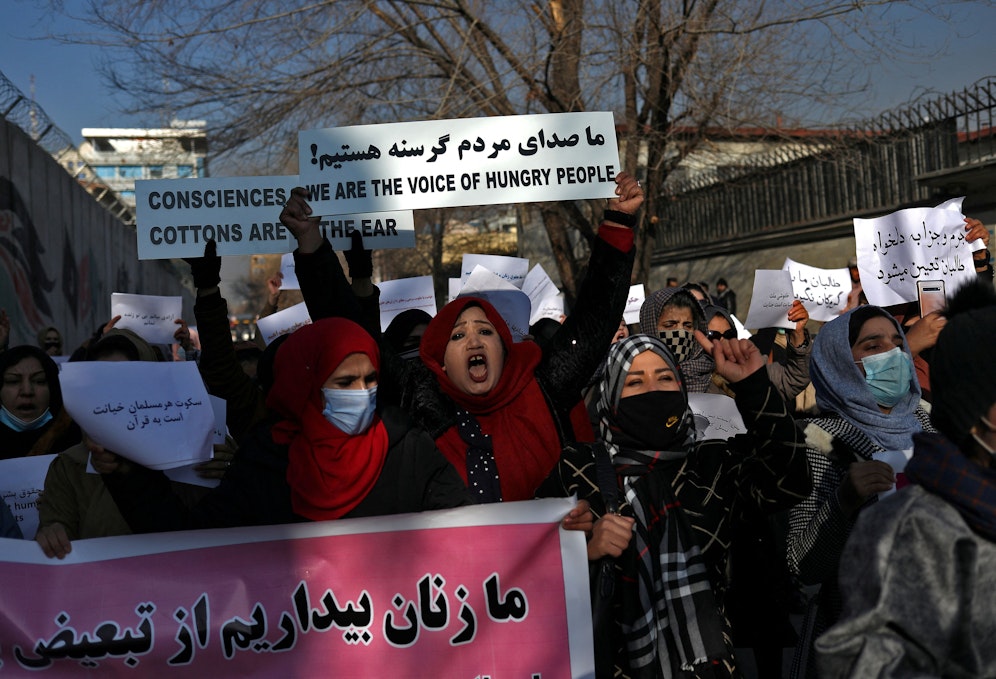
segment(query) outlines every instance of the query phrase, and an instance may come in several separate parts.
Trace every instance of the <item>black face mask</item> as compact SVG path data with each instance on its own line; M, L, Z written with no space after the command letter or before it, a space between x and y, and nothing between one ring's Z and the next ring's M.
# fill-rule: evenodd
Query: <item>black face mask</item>
M626 441L617 441L622 445L648 450L666 450L683 442L688 425L685 418L687 403L681 391L653 391L620 399L614 418Z

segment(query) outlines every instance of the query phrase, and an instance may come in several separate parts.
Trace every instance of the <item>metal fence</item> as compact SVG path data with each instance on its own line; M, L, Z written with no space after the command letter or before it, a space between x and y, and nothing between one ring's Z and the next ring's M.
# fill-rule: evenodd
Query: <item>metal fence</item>
M933 173L996 163L996 78L989 77L964 90L882 115L863 124L831 131L815 140L784 143L776 152L747 158L739 168L720 168L666 185L653 262L659 264L848 235L851 231L851 218L929 203L937 195L920 179Z

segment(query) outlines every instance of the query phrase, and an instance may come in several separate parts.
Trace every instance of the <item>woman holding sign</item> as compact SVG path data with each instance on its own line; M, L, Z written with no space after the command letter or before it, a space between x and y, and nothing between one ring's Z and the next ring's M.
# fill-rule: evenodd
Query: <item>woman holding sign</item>
M663 339L636 334L611 346L600 386L598 407L600 443L568 445L555 472L542 487L540 495L580 495L599 516L588 544L589 560L613 558L614 593L611 605L615 621L605 632L613 641L596 659L599 677L738 677L723 603L729 547L746 510L771 512L787 508L805 498L810 488L805 455L797 427L768 378L760 351L749 340L727 339L708 340L701 331L694 332L698 344L713 357L718 372L735 386L737 405L748 431L728 440L694 441L694 428L683 371Z
M591 429L583 409L574 409L616 330L628 296L634 251L632 227L644 196L638 180L623 172L616 178L615 197L609 200L595 243L574 311L544 349L532 342L514 342L506 324L491 304L481 298L461 297L443 308L427 327L421 343L421 362L407 362L395 381L400 385L401 403L434 438L437 446L462 476L478 502L529 500L557 462L562 445L575 440L576 427ZM322 271L341 271L336 261L321 261L322 252L334 254L319 232L303 189L296 189L279 219L298 237L297 272L309 310L319 309L336 281L324 284L315 276Z
M464 485L425 432L411 426L409 418L395 407L378 408L377 393L381 355L374 340L359 325L339 317L308 324L287 337L277 351L267 405L275 414L271 421L252 429L220 484L189 511L170 490L165 476L102 451L93 451L94 467L104 475L104 481L134 532L156 532L197 528L276 524L414 512L469 504Z
M813 476L813 491L807 499L791 510L788 540L788 565L804 584L823 584L807 615L805 629L811 636L799 642L793 667L793 676L815 676L813 667L806 667L812 641L839 617L841 603L837 574L841 552L860 510L895 488L897 471L901 471L913 448L913 435L921 431L935 431L921 402L921 392L906 339L896 320L881 307L865 305L844 314L825 324L814 341L810 370L821 415L804 421L808 457Z

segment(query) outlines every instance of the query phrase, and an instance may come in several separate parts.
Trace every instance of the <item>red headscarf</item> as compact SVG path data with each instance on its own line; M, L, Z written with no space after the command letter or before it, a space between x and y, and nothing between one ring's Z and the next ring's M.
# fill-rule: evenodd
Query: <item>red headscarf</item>
M561 446L554 421L533 372L541 359L541 348L533 342L514 343L507 325L492 305L481 298L461 297L446 305L429 324L423 336L420 348L421 359L436 376L442 391L475 417L484 433L491 436L495 461L499 476L503 501L533 499L536 488L547 476L559 458ZM505 349L504 367L499 381L491 391L483 395L469 395L457 388L443 370L444 354L458 316L469 306L479 306L496 329ZM435 443L467 482L466 458L467 448L455 426L448 429Z
M322 319L295 331L278 350L274 365L274 383L268 394L267 406L285 418L272 428L274 442L289 445L287 479L291 489L292 505L296 513L312 520L339 519L358 505L374 486L383 467L388 447L388 434L378 414L366 432L352 436L342 432L323 417L324 401L321 389L327 378L352 353L362 353L369 357L375 369L379 370L379 350L373 338L354 322L341 318Z

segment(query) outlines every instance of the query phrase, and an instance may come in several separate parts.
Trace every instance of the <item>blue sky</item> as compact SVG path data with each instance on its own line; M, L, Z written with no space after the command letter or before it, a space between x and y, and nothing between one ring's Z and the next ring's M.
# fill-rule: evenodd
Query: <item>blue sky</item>
M50 31L71 30L79 27L60 16L48 16L39 0L2 0L3 16L0 31L0 71L24 93L30 95L30 76L35 76L35 99L56 125L77 142L81 141L80 129L90 127L156 126L162 121L127 118L120 113L122 106L103 85L97 73L97 64L101 56L100 48L60 44L54 41L29 39ZM978 3L956 9L957 20L945 29L949 44L947 56L927 63L876 68L872 73L877 90L867 103L868 116L904 104L926 89L944 93L967 86L985 76L996 74L996 7L984 8ZM924 43L936 38L931 33L940 30L936 23L928 27L918 21L904 27ZM79 0L65 0L68 7L79 7Z

